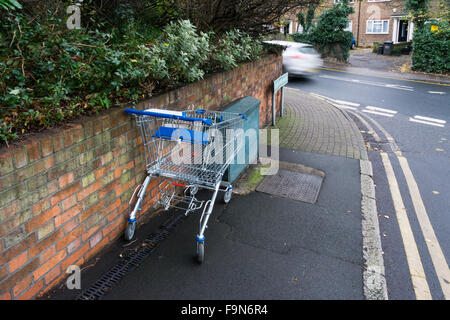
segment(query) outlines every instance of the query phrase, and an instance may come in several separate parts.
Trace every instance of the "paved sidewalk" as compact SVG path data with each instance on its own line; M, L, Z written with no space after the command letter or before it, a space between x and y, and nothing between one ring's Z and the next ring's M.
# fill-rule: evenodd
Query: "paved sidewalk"
M96 281L115 266L123 264L128 255L151 243L143 241L151 233L163 229L165 239L157 244L148 256L136 266L119 275L120 281L99 296L104 299L164 299L168 300L211 299L284 299L290 300L313 299L367 299L365 273L367 269L362 226L360 159L366 156L361 135L351 120L342 112L321 100L297 91L286 90L286 106L287 114L279 123L283 145L280 149L280 160L286 163L298 164L323 171L325 175L317 201L313 204L279 197L260 192L254 192L244 195L235 194L229 204L224 205L217 202L206 233L205 262L200 266L194 262L195 238L200 215L194 213L180 220L170 232L160 224L172 217L183 217L180 212L172 210L155 218L137 230L137 241L130 245L118 240L94 262L88 262L82 274L82 290L68 290L63 287L49 294L48 299L75 299L79 294L94 288L103 288ZM203 190L198 196L207 200L211 194Z
M285 97L284 116L280 118L276 124L276 128L280 128L280 147L299 150L316 153L340 156L356 159L367 159L364 142L362 136L354 122L350 119L346 113L311 95L295 89L285 88Z

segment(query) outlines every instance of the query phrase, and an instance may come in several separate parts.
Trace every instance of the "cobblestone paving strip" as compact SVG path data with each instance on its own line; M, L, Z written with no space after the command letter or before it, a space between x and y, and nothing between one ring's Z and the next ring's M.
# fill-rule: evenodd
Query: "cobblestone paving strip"
M289 149L293 149L316 153L347 157L350 158L367 160L367 155L362 135L356 125L344 111L337 108L326 102L311 95L295 89L286 88L285 95L284 115L277 122L275 128L280 129L280 147Z

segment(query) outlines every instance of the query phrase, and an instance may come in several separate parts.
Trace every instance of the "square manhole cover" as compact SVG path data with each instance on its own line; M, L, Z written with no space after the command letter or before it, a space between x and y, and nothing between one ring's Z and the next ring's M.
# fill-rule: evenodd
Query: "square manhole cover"
M323 180L322 176L300 173L292 171L280 169L277 174L265 177L263 181L257 186L256 191L265 193L294 200L297 200L309 203L315 203L317 200Z

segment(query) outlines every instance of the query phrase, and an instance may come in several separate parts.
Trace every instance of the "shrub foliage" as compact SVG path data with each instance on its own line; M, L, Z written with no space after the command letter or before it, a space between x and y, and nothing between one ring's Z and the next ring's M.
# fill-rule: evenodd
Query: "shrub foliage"
M333 9L325 10L320 16L317 25L309 28L307 32L294 34L294 39L299 42L304 42L312 44L321 52L323 56L330 56L345 61L348 59L352 37L352 33L344 30L347 26L349 20L348 18L349 14L353 13L354 9L348 6L346 2L334 5Z
M440 73L448 73L450 70L450 59L449 55L450 49L450 30L449 23L450 13L448 0L440 0L438 12L430 13L430 0L405 0L405 7L410 13L415 24L413 40L412 63L413 70ZM439 20L433 19L433 16Z
M420 27L417 27L414 33L412 57L412 63L413 69L427 72L444 73L450 73L450 27L448 21L444 20L427 23ZM437 30L433 27L434 32L431 27L433 26L437 26Z
M91 27L78 30L69 30L66 26L64 16L56 13L46 13L32 19L21 10L0 10L0 143L6 143L25 133L49 127L84 114L91 114L121 103L133 103L157 93L203 78L206 73L235 67L240 63L256 59L262 54L262 45L241 31L233 30L220 37L211 32L198 32L195 26L186 20L174 20L161 29L145 23L128 6L119 6L114 12L113 23L100 19L92 12L92 20L88 23ZM84 12L82 17L89 17L89 12Z
M22 7L20 3L16 0L0 0L0 9L10 10L21 9Z

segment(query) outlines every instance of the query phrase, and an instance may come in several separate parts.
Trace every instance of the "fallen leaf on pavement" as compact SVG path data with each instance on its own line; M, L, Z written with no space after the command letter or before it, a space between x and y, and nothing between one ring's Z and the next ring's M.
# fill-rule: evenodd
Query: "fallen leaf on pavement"
M435 193L436 195L441 193L437 192L439 191L432 191L434 195Z

